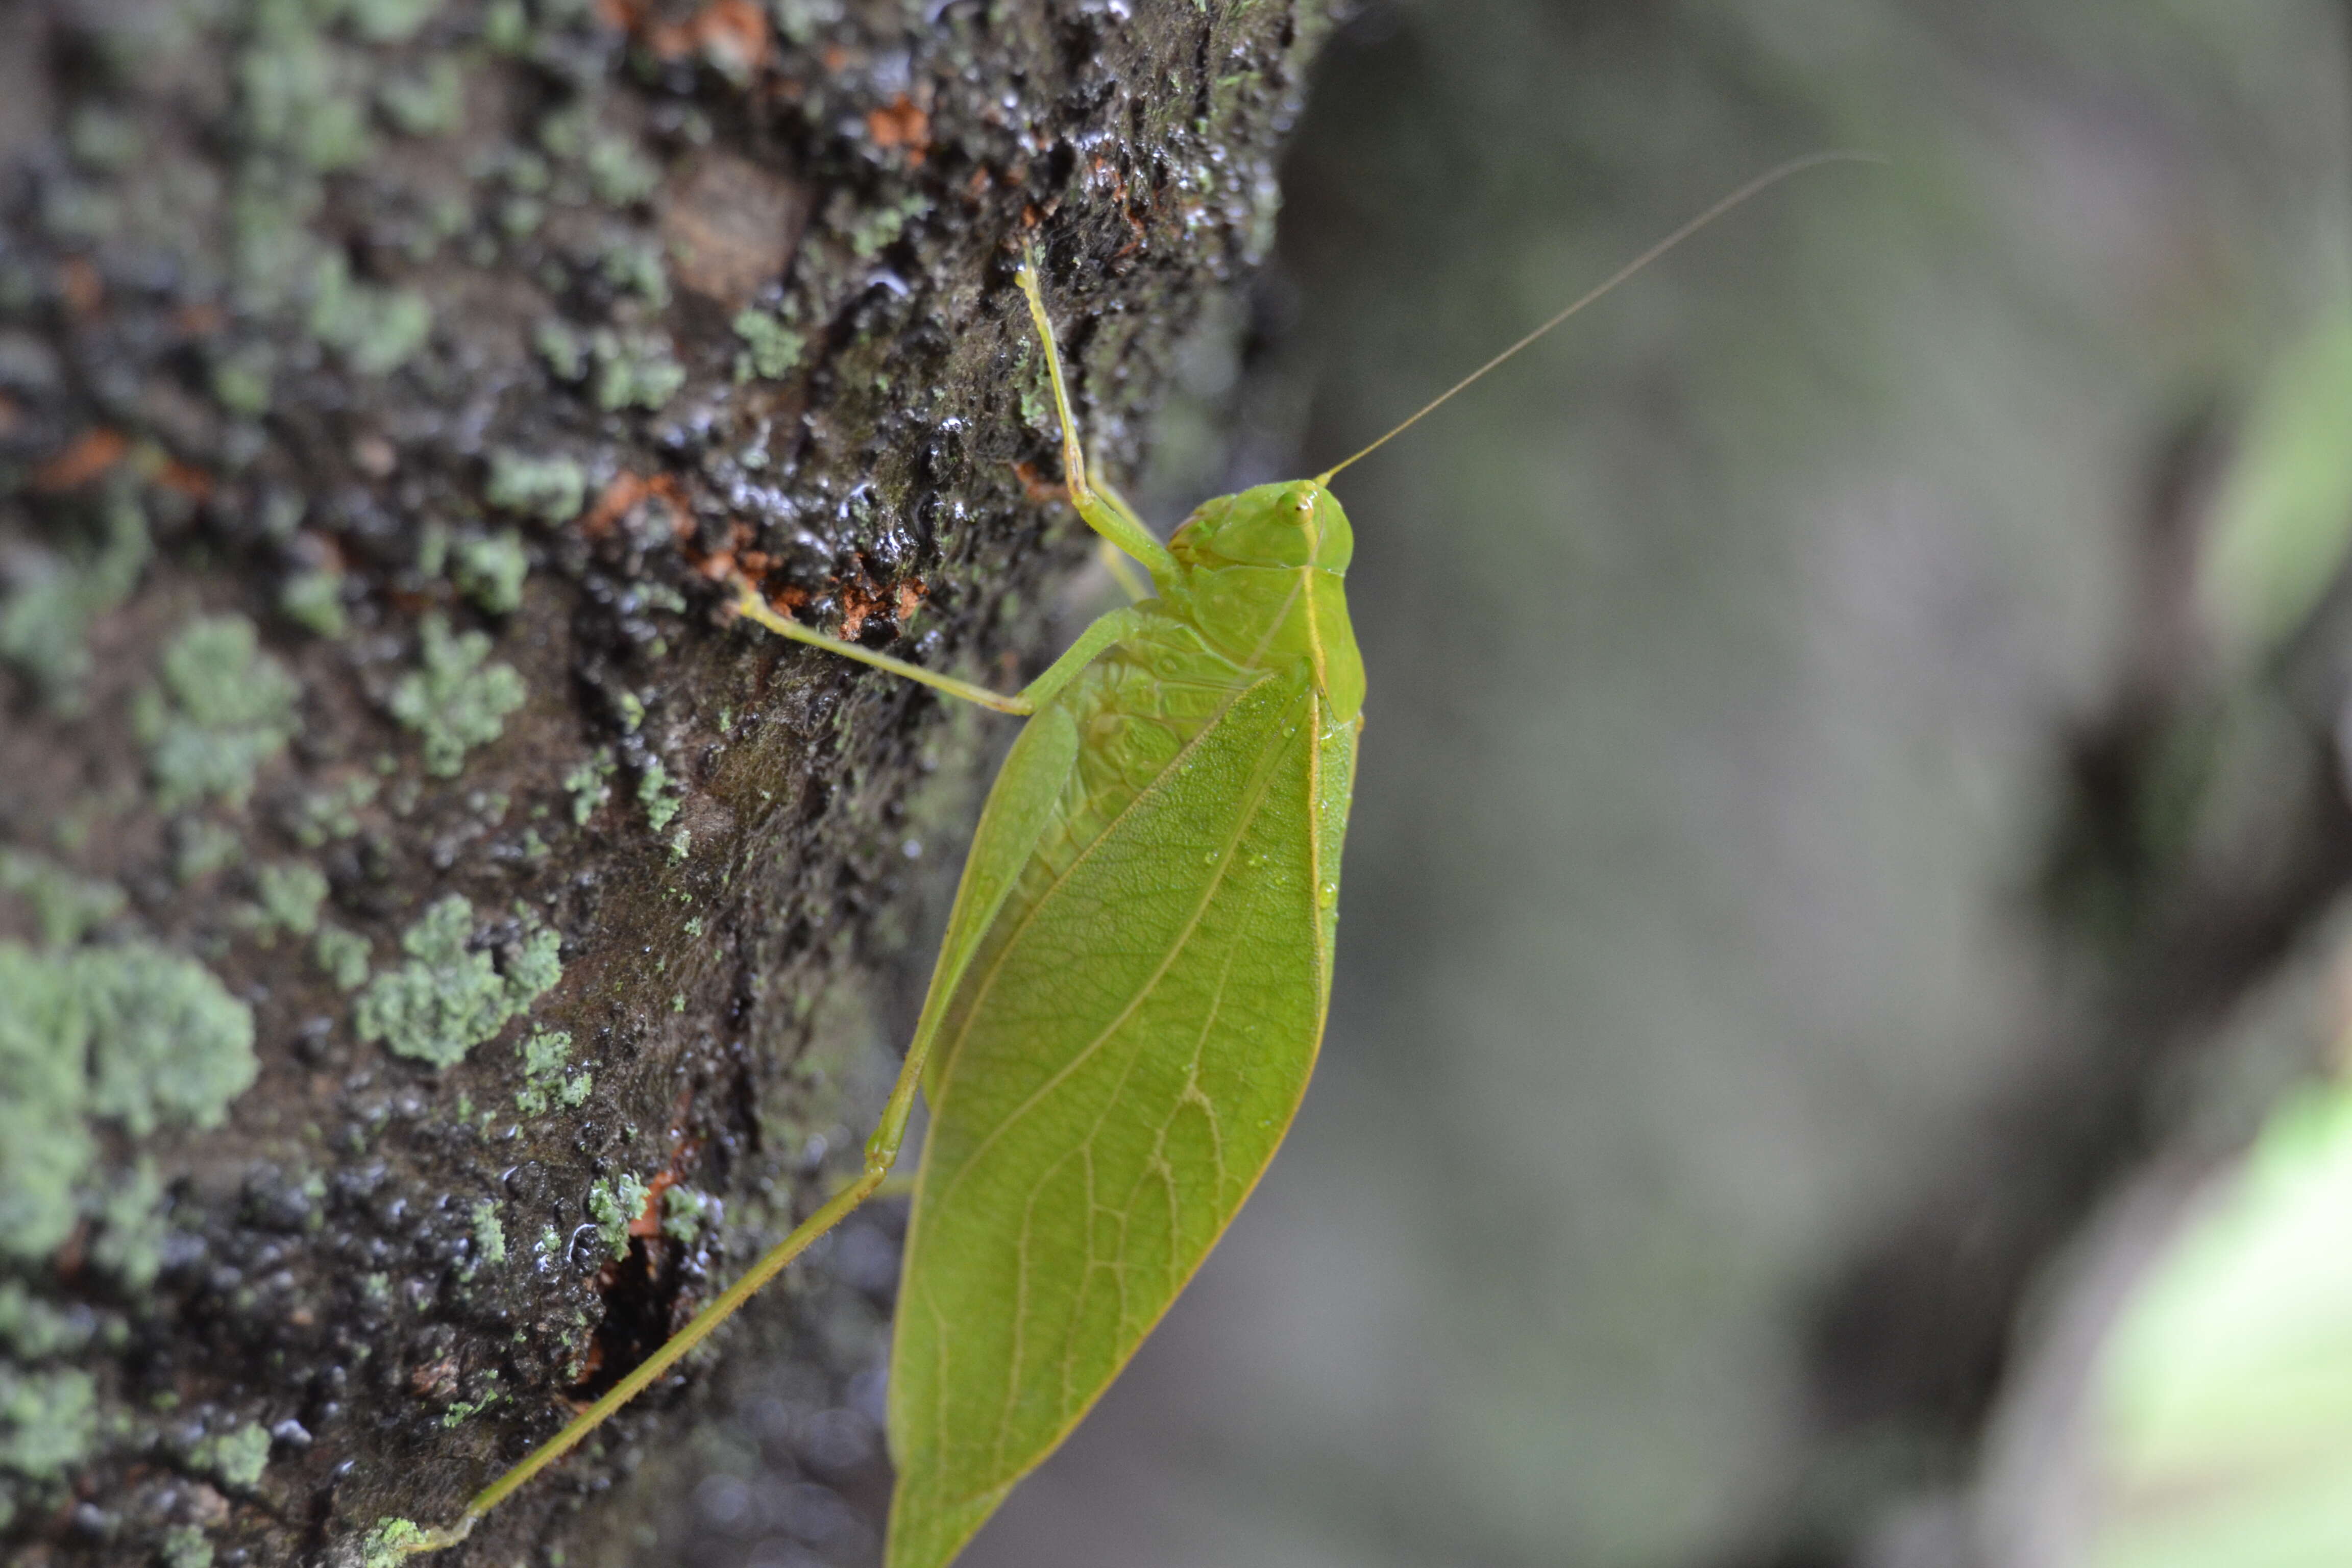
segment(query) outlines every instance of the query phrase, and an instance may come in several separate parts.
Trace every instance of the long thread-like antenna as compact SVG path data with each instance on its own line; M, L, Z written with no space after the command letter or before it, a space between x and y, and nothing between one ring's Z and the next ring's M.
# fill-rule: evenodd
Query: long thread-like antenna
M1685 240L1764 191L1796 174L1826 163L1843 162L1883 163L1887 160L1876 154L1852 151L1828 151L1795 158L1758 175L1666 236L1576 300L1508 346L1366 447L1323 472L1315 482L1327 486L1333 476L1393 438Z

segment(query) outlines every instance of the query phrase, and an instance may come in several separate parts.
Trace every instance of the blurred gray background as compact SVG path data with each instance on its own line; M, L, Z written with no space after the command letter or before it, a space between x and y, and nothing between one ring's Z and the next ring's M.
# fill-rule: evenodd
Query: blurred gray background
M1269 350L1229 393L1230 362L1204 352L1196 394L1245 410L1238 458L1206 473L1179 416L1153 492L1171 519L1204 492L1330 464L1719 194L1788 154L1853 145L1893 163L1812 172L1727 220L1338 483L1360 538L1349 589L1373 691L1346 867L1338 996L1319 1076L1285 1153L1200 1280L1068 1447L1016 1493L965 1560L973 1568L1696 1563L1737 1560L1803 1482L1807 1340L1827 1281L1901 1215L2004 1068L2042 975L2024 902L2060 805L2061 742L2128 657L2133 545L2165 442L2200 411L2239 405L2283 343L2348 288L2346 8L2315 0L1778 0L1678 4L1454 0L1370 6L1328 53L1287 170L1281 265L1257 311Z

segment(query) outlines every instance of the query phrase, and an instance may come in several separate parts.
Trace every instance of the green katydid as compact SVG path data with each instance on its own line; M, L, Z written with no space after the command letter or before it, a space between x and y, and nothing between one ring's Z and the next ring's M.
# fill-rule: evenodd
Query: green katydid
M605 1395L475 1498L449 1529L393 1532L384 1543L425 1552L462 1541L476 1521L658 1377L882 1184L901 1148L919 1089L931 1108L905 1250L888 1384L888 1442L897 1471L886 1568L941 1568L1095 1403L1199 1267L1266 1168L1300 1104L1321 1039L1331 984L1341 841L1350 801L1365 680L1342 590L1353 535L1328 481L1700 228L1799 169L1860 154L1831 153L1785 163L1722 198L1372 443L1313 479L1270 484L1203 503L1163 545L1115 492L1088 474L1033 254L1015 275L1045 353L1071 503L1104 545L1143 565L1154 592L1095 621L1037 679L1010 697L798 626L741 584L737 610L767 630L1029 721L1001 768L983 810L912 1042L856 1176Z

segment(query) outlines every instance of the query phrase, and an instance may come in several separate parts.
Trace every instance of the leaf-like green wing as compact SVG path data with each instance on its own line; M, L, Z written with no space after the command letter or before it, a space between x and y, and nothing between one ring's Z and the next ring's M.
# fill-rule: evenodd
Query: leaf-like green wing
M934 1100L902 1278L890 1381L890 1436L898 1474L887 1553L888 1568L940 1568L1090 1406L1189 1279L1266 1167L1305 1091L1328 1006L1338 858L1356 730L1331 722L1301 670L1265 677L1243 691L1041 888L1025 878L964 973L939 1048L950 1062Z
M1076 722L1068 709L1056 705L1041 710L1025 723L993 782L965 864L918 1026L917 1038L940 1026L959 981L1029 859L1041 835L1055 816L1066 785L1076 767L1080 742ZM924 1072L925 1092L936 1101L950 1052L935 1044Z

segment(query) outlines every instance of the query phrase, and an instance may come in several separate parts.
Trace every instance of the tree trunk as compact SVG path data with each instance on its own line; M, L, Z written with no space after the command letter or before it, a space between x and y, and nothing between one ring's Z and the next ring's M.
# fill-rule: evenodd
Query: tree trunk
M826 1191L865 1129L845 1079L874 1032L856 998L902 942L927 816L950 821L980 738L920 689L730 625L730 579L842 635L1003 685L1049 651L1032 609L1084 548L1055 479L1050 403L1009 263L1034 236L1076 368L1082 417L1118 473L1199 305L1259 259L1273 219L1272 157L1323 22L1318 5L930 0L37 0L0 14L0 1526L12 1562L348 1562L381 1517L438 1521L645 1353ZM465 1561L622 1562L663 1533L707 1360L478 1531ZM894 1269L880 1221L788 1279L715 1354L776 1354L822 1407L877 1363ZM887 1489L878 1449L836 1430L807 1469L849 1504L826 1550L854 1559Z

